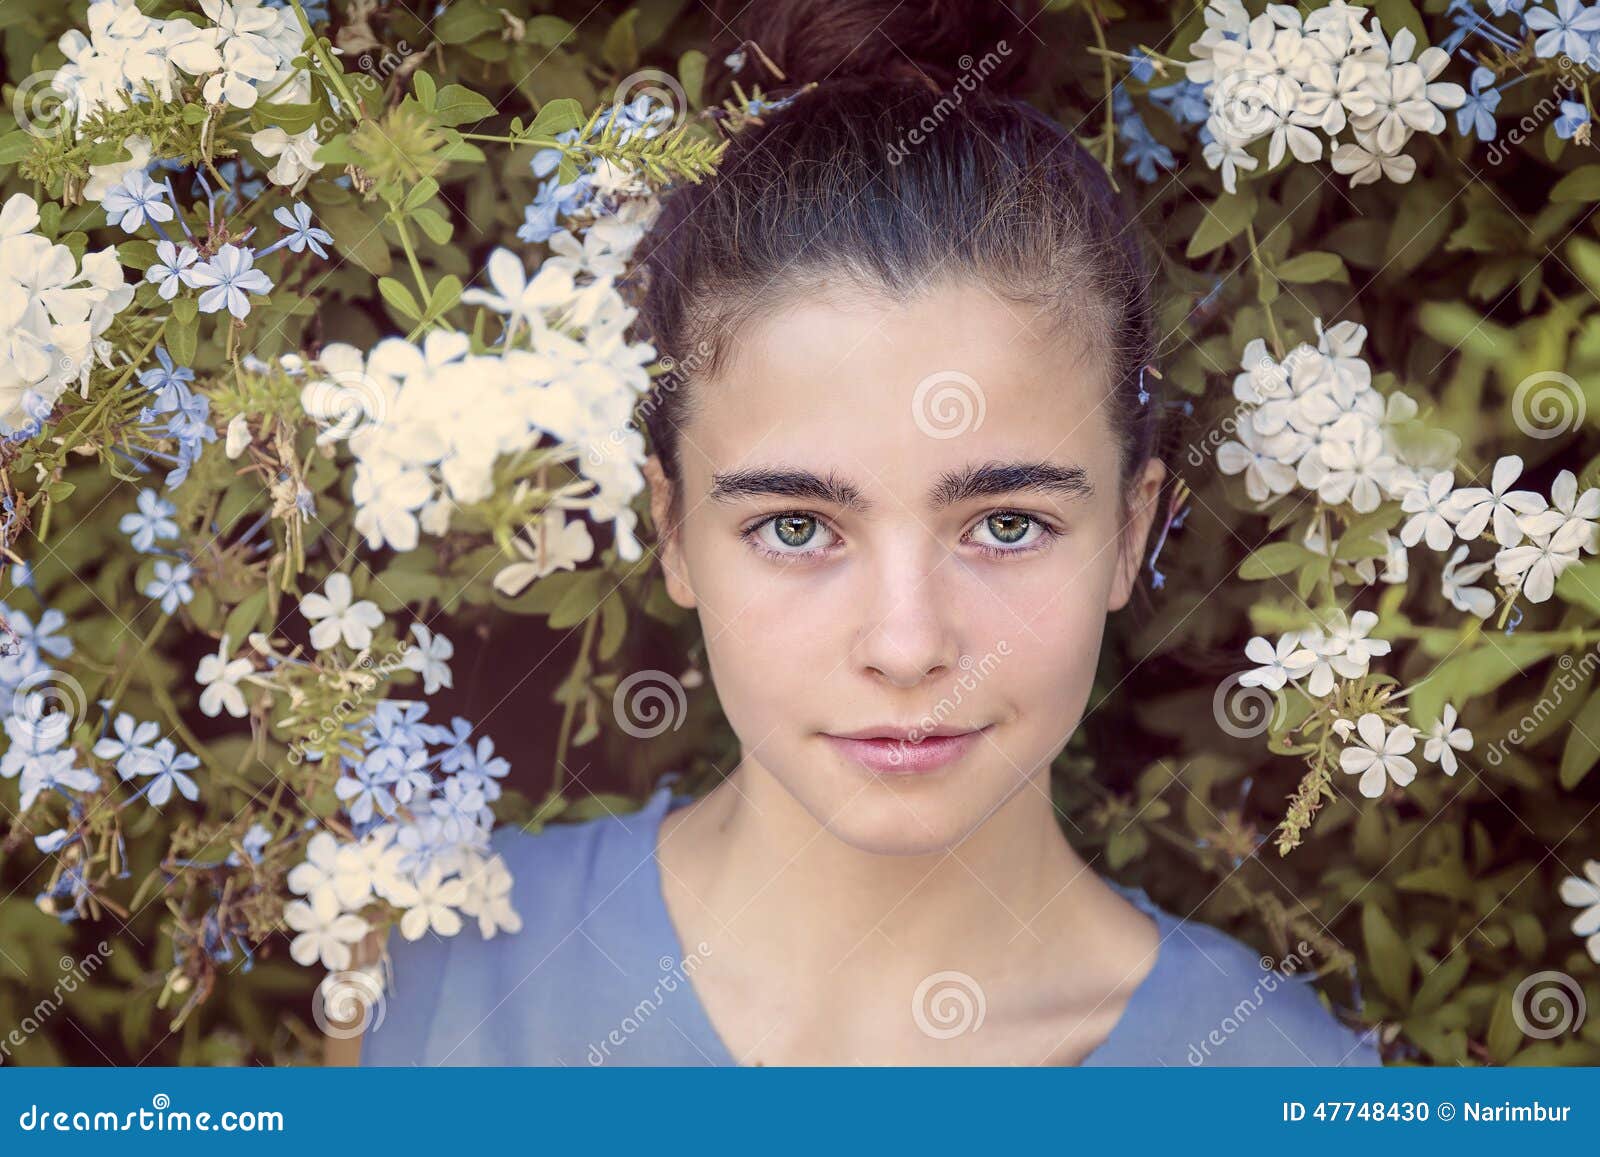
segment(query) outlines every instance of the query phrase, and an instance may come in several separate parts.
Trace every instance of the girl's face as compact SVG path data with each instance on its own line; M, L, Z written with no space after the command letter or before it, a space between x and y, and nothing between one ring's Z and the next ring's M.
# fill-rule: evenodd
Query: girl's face
M1164 469L1154 461L1137 484L1125 526L1104 370L1029 308L1004 303L979 285L935 289L909 305L856 295L806 299L742 330L722 375L697 384L692 416L680 432L681 521L660 550L670 595L680 606L698 608L715 686L747 761L768 773L836 837L861 850L899 855L939 851L957 845L1019 791L1047 791L1047 769L1081 720L1096 668L1106 615L1128 602ZM669 490L654 459L647 464L656 526L667 527Z

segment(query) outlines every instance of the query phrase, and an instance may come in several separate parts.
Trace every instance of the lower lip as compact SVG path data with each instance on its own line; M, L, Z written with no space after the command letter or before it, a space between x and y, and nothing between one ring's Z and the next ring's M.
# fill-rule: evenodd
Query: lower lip
M949 736L930 736L915 742L907 742L889 739L850 739L828 734L824 735L840 752L869 770L882 775L917 775L936 771L958 760L976 744L985 729Z

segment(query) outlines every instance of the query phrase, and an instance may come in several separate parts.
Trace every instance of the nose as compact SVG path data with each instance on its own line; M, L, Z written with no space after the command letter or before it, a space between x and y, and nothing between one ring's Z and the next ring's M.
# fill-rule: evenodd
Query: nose
M912 689L927 679L944 674L960 659L958 628L960 608L946 579L947 569L938 558L919 558L919 551L899 551L894 558L874 560L875 565L863 568L864 580L870 587L859 602L865 611L857 633L856 656L862 668L870 676L900 689Z

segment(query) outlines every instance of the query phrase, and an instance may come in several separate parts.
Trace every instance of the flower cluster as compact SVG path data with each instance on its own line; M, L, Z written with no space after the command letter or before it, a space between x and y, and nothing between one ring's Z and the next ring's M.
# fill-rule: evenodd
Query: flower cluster
M303 966L319 962L334 972L350 967L351 947L371 931L374 906L398 911L400 934L413 941L428 931L450 937L463 930L462 915L476 918L483 937L520 930L520 919L510 904L511 875L490 845L491 802L501 794L498 780L510 772L507 761L494 755L493 741L484 736L473 742L471 724L457 716L449 728L427 723L424 701L379 701L359 738L360 756L340 756L342 772L335 789L352 822L350 839L341 840L322 830L306 841L305 859L287 874L288 889L299 898L287 903L283 918L295 933L290 954Z
M171 100L186 76L200 81L204 101L249 110L265 93L281 104L307 100L311 83L304 70L293 67L306 37L292 6L262 6L259 0L199 0L209 23L202 26L180 18L162 19L146 15L133 0L93 0L88 9L87 33L73 29L61 37L59 46L70 62L56 72L51 85L79 121L100 110L116 111L140 99Z
M1415 161L1403 151L1413 133L1441 134L1447 126L1444 110L1459 108L1467 98L1460 85L1438 80L1450 57L1444 49L1430 47L1417 54L1415 34L1405 28L1390 38L1375 15L1339 0L1306 14L1292 5L1272 4L1252 19L1240 0L1210 0L1205 12L1206 28L1193 47L1186 78L1204 87L1210 110L1202 135L1205 163L1221 172L1225 190L1235 192L1238 172L1255 170L1260 162L1248 147L1266 138L1268 166L1277 166L1287 151L1302 163L1321 159L1325 143L1333 145L1332 166L1355 186L1382 178L1405 183L1415 174Z
M21 193L11 196L0 210L0 434L12 442L35 435L68 386L85 387L95 363L110 365L111 346L103 337L116 315L132 302L135 287L125 284L123 270L112 247L85 253L80 263L64 244L54 244L35 231L41 222L38 204L32 197Z
M592 545L585 531L575 549L562 510L581 510L597 521L614 523L620 557L640 558L631 500L643 490L643 437L630 424L633 407L649 386L654 347L626 338L635 313L613 284L643 232L653 205L633 200L621 211L593 223L581 241L566 230L550 239L552 255L531 278L518 255L497 249L487 263L488 289L468 289L461 300L486 307L504 319L496 345L477 353L465 333L435 329L420 344L388 337L365 353L347 344L329 344L308 370L300 398L307 414L322 426L322 442L347 441L356 461L352 495L359 508L355 524L371 548L415 549L421 532L444 534L455 509L479 503L520 481L496 476L496 464L523 457L548 437L583 477L558 491L541 517L520 527L519 548L537 570L531 575L514 563L521 581L588 559Z
M1226 474L1243 475L1247 495L1264 508L1296 489L1316 496L1321 507L1347 510L1349 526L1368 516L1362 531L1347 531L1347 539L1369 538L1377 549L1357 551L1349 562L1342 541L1331 541L1323 518L1312 519L1301 543L1306 551L1329 558L1333 583L1406 583L1411 570L1410 550L1420 543L1449 559L1441 566L1441 594L1454 608L1486 620L1500 602L1492 592L1472 584L1492 567L1508 613L1520 597L1533 604L1549 600L1560 572L1579 561L1580 552L1600 553L1600 488L1578 492L1574 473L1561 470L1549 496L1513 488L1523 466L1513 454L1496 461L1489 486L1460 485L1446 442L1419 436L1418 404L1402 391L1380 394L1362 354L1365 328L1347 321L1324 330L1318 321L1319 344L1302 343L1279 362L1259 339L1248 344L1234 387L1237 438L1218 447L1218 466ZM1245 655L1259 666L1240 675L1240 684L1277 692L1291 683L1315 700L1353 701L1374 657L1389 653L1389 641L1367 637L1379 620L1371 611L1333 612L1328 622L1247 643ZM1340 752L1340 767L1360 777L1363 795L1382 796L1388 780L1405 787L1416 773L1406 754L1419 733L1401 721L1388 728L1381 713L1363 710L1354 721L1332 710L1331 731L1348 743L1353 729L1361 740ZM1454 774L1454 753L1471 747L1471 732L1455 726L1456 709L1449 704L1428 739L1428 757ZM1493 558L1467 562L1470 544L1483 538L1497 544ZM1380 506L1398 501L1399 534L1383 528Z

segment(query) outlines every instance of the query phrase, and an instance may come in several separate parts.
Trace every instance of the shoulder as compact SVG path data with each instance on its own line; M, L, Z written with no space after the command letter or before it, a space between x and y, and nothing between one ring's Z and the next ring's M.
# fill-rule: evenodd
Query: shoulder
M1126 1057L1130 1048L1144 1051L1144 1059L1125 1059L1113 1063L1197 1066L1376 1066L1382 1063L1373 1032L1349 1028L1323 1003L1311 978L1317 964L1314 950L1303 941L1280 960L1264 954L1218 928L1159 909L1139 892L1144 907L1156 918L1163 939L1146 991L1137 992L1141 1011L1131 1040L1114 1037Z
M490 844L512 877L510 905L521 921L521 929L484 932L470 916L458 934L445 938L428 931L413 941L394 929L388 938L389 984L362 1047L362 1065L582 1063L580 1038L606 1003L609 982L628 975L649 943L652 929L654 830L667 800L659 791L641 811L552 826L534 834L515 827L496 830ZM573 1002L574 993L585 996L581 1006ZM661 953L650 951L650 968Z

